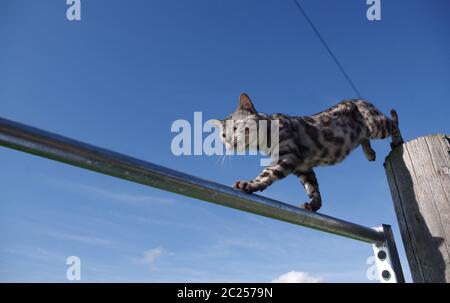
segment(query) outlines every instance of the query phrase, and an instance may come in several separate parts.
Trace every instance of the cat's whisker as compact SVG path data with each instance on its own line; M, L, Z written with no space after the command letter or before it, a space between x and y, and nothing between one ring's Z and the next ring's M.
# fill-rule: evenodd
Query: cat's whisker
M221 168L223 168L224 155L221 155L220 159L220 163L219 163Z
M217 158L215 162L215 165L218 165L221 159L222 156L223 158L223 155L218 157Z
M221 164L221 168L222 168L224 167L223 163L224 165L225 155L223 155L222 158Z
M226 167L227 161L227 155L224 155L222 165L222 167Z

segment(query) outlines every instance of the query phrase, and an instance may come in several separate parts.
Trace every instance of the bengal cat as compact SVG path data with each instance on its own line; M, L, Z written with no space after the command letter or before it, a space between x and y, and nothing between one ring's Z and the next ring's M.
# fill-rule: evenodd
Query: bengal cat
M375 161L376 155L370 144L370 139L381 139L391 136L392 140L391 147L393 148L404 143L398 127L398 117L395 110L391 110L391 118L386 117L373 105L367 101L360 99L353 99L345 100L328 109L311 116L293 116L282 114L273 114L269 115L258 112L247 94L241 93L238 108L225 119L215 121L221 130L221 139L228 149L233 149L243 140L249 140L248 131L245 127L227 127L231 119L236 125L241 125L251 121L256 123L262 120L272 121L278 119L279 127L278 154L277 161L267 167L253 180L235 182L234 187L243 191L250 193L263 190L276 181L284 178L290 174L297 176L303 185L311 201L301 204L302 208L316 212L321 206L321 196L318 183L313 168L317 166L333 165L342 161L352 150L361 145L364 153L369 161ZM259 127L260 132L265 131L262 138L270 138L270 129L265 130ZM275 144L271 144L263 152L270 155ZM251 146L247 143L243 144L247 150Z

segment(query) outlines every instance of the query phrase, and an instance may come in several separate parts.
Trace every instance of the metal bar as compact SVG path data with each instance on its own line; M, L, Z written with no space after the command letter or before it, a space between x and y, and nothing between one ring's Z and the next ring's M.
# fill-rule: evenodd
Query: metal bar
M295 206L257 195L245 193L230 187L193 176L128 156L45 131L6 119L0 118L0 145L101 173L194 198L287 222L374 244L384 243L384 234L373 229L353 223L328 216L307 211Z

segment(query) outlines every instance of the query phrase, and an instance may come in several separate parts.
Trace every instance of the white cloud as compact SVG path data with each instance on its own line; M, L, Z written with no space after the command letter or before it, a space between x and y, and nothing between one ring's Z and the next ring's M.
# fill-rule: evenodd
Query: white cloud
M306 272L303 272L291 271L287 273L286 273L271 281L273 283L320 283L324 281L321 278L315 277Z
M144 255L142 261L147 264L151 266L153 266L155 262L158 258L160 258L163 253L163 252L162 248L158 247L156 248L155 248L144 251Z
M60 238L61 239L65 240L76 241L82 243L96 245L109 245L113 244L113 241L106 239L102 238L83 235L79 235L69 234L61 232L56 232L53 231L49 232L42 232L42 234L52 237Z
M140 195L124 193L116 192L97 187L87 185L83 185L79 184L80 188L96 195L104 197L104 198L123 202L136 203L153 202L165 204L173 203L173 200L169 199L155 197L150 195Z
M131 193L120 192L95 186L80 183L67 180L63 180L52 178L53 177L42 176L40 179L49 184L63 188L82 193L86 195L91 195L121 202L135 203L135 204L151 202L156 203L167 205L168 204L172 204L176 200L171 199L163 198L151 195L142 195Z

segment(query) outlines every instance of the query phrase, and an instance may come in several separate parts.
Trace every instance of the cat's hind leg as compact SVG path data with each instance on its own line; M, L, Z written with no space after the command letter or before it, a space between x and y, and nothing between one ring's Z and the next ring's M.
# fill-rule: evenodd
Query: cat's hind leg
M365 140L361 142L361 145L364 153L366 157L369 161L375 161L376 157L376 153L372 148L369 140L367 139L365 139Z
M390 133L392 140L391 144L391 148L394 148L404 143L403 139L400 132L399 125L398 116L397 112L393 109L392 108L391 113L391 114Z
M303 203L300 207L311 211L316 212L321 206L321 197L317 180L316 176L313 170L308 170L310 171L296 173L304 187L307 194L311 201Z

